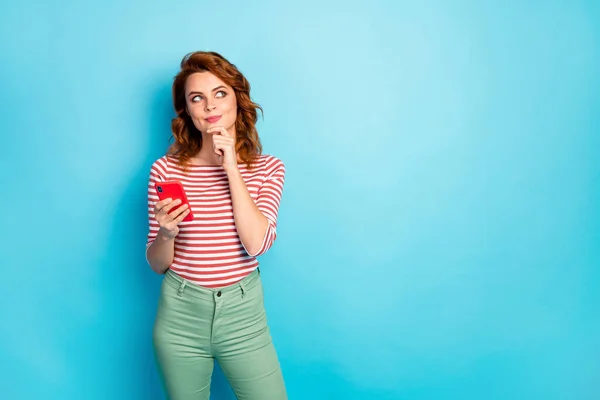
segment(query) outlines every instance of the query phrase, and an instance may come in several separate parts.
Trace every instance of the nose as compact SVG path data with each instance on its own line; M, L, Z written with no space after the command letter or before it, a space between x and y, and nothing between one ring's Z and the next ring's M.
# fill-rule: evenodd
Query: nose
M210 111L214 110L216 106L208 100L207 100L205 108L206 111Z

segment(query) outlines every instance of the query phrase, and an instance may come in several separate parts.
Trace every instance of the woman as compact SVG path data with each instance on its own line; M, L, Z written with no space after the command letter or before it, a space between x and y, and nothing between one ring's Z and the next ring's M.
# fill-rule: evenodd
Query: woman
M173 101L177 117L171 122L174 142L165 156L155 161L151 169L148 190L149 233L146 257L153 271L164 275L153 335L153 341L159 368L168 397L172 399L208 399L214 359L220 364L238 399L287 399L286 392L278 358L269 331L263 301L263 291L256 257L265 253L275 241L278 211L283 188L285 171L283 163L275 157L261 154L261 145L255 126L259 106L250 100L250 84L233 64L215 52L195 52L185 56L173 84ZM166 180L179 180L183 185L194 216L193 221L181 222L190 211L177 200L159 201L153 184Z

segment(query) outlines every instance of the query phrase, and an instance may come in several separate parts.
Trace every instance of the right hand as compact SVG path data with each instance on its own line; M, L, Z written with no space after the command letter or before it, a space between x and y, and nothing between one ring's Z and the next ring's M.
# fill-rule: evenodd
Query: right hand
M155 203L154 211L155 217L160 226L160 229L167 238L175 238L179 232L178 224L188 215L190 211L187 204L185 204L177 208L173 213L168 212L181 203L181 199L173 200L170 198Z

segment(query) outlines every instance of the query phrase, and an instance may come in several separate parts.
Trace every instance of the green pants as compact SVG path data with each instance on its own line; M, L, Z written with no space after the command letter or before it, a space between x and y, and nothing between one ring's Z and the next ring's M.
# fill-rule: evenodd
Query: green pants
M167 270L163 280L153 334L153 342L160 375L168 398L174 400L209 399L211 380L215 358L219 364L239 400L272 400L288 399L280 366L267 323L260 272L256 270L240 282L221 289L210 289L201 287Z

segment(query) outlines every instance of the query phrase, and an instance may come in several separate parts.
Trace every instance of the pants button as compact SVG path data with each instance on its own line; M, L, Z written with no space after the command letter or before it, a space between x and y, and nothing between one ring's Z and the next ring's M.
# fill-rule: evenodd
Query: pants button
M217 297L221 297L221 293L222 295L221 291L218 291L217 293Z

